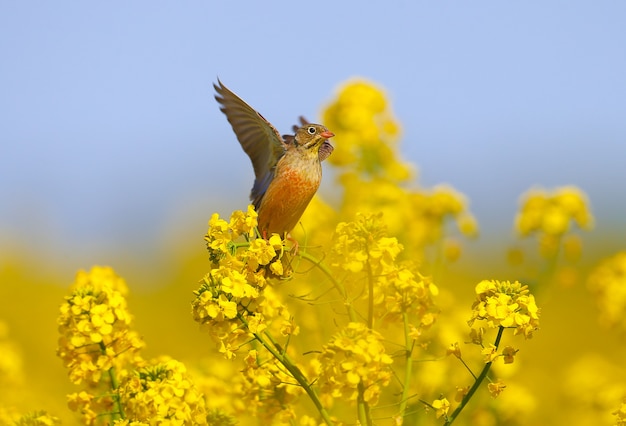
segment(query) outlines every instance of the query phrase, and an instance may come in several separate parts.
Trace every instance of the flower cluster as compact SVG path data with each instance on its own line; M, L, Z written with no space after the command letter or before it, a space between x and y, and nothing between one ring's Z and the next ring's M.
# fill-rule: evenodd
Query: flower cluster
M125 296L128 291L126 284L111 268L95 266L89 272L83 271L79 272L68 296L61 307L58 321L60 335L58 353L69 370L70 379L77 384L84 384L86 389L67 396L69 409L80 413L84 424L89 425L206 424L206 415L203 396L193 385L183 363L167 358L146 363L138 353L144 344L131 328L132 318L127 308Z
M619 404L626 395L626 372L620 359L609 360L601 353L586 352L577 354L577 358L571 362L567 363L562 375L563 379L559 383L563 398L563 409L567 412L568 416L564 418L564 424L578 425L599 424L626 424L624 416L626 406Z
M337 136L334 154L328 159L332 164L340 166L349 166L351 170L371 176L378 176L383 174L397 181L406 180L410 175L410 169L408 165L396 159L394 149L399 137L399 126L390 109L383 91L371 83L363 80L356 80L346 84L341 88L335 101L326 108L323 114L323 121Z
M6 401L10 394L9 389L14 390L17 386L21 386L24 382L22 362L22 358L19 350L16 344L9 337L9 330L8 326L4 321L0 320L0 354L2 354L0 357L0 398Z
M600 316L600 320L604 325L616 327L626 332L626 250L616 254L600 263L590 275L588 279L588 287L595 297L599 310Z
M247 413L261 419L272 421L276 424L288 424L296 419L294 408L296 402L305 391L275 358L264 359L257 350L250 350L244 359L245 363L242 372L243 382L238 397L246 403L245 408Z
M206 418L205 403L202 395L195 387L185 367L181 362L171 359L164 358L138 368L132 373L121 379L119 393L124 405L126 420L116 422L116 425L132 425L142 421L148 424L190 424L199 425L206 424Z
M447 225L452 220L460 233L466 237L475 237L478 233L478 226L474 216L469 212L467 200L463 195L448 185L440 185L428 190L407 190L388 180L380 178L365 181L354 175L345 175L339 178L345 189L344 204L341 209L342 217L351 218L358 213L369 213L382 212L388 225L390 234L402 236L409 249L419 252L428 246L441 243L448 232Z
M526 338L530 338L539 325L539 311L533 295L529 293L528 287L522 285L516 281L512 283L508 281L484 280L477 284L475 290L477 298L472 307L472 317L468 323L471 327L476 320L485 320L489 328L501 327L508 328L515 328L515 334L523 334Z
M515 226L520 235L526 236L536 232L553 236L561 236L568 232L573 221L582 229L591 229L593 225L593 217L589 209L589 205L586 195L579 188L572 186L567 186L556 189L551 193L541 189L531 189L522 196L520 210L517 215Z
M441 242L447 221L452 218L464 236L476 236L478 227L476 221L468 210L468 203L464 196L448 186L442 185L429 190L410 190L400 184L410 182L412 175L410 167L397 156L398 127L385 99L385 94L373 84L362 80L347 83L341 88L335 101L326 108L323 114L324 121L336 134L336 149L329 160L333 165L346 166L340 173L339 180L345 191L340 210L340 219L352 220L358 212L373 213L382 212L390 228L390 234L404 236L416 258L421 257L423 249L427 246ZM458 256L458 246L451 244L456 249L445 252L451 253L450 260Z
M373 275L380 275L394 264L396 258L403 248L394 237L387 237L381 214L357 214L356 220L349 222L342 222L337 225L332 249L333 261L332 266L351 272L362 272L367 266Z
M61 423L60 419L47 413L46 411L42 410L38 410L33 412L26 414L17 419L5 424L10 424L16 426L47 426L60 425ZM1 419L0 417L0 424L4 424Z
M429 327L434 321L432 297L438 294L438 288L427 278L409 268L398 263L397 258L403 249L403 245L398 243L396 238L387 236L387 231L381 214L357 214L356 219L350 222L342 222L337 225L331 252L331 265L339 271L344 272L343 276L338 274L346 284L353 286L353 293L372 297L375 315L389 322L397 321L404 313L416 314L419 325L423 327ZM370 283L370 290L364 291L364 283Z
M381 388L388 385L392 375L391 365L394 360L386 353L383 343L383 335L369 328L362 323L351 322L339 332L323 347L322 352L315 362L319 371L319 379L322 392L330 398L341 398L351 401L361 400L371 405L375 405L378 401L381 392Z
M79 270L69 296L65 297L65 302L61 305L58 323L60 335L57 353L69 370L70 380L77 385L84 381L95 384L103 378L103 374L116 366L122 365L134 356L143 345L137 333L131 330L132 317L127 309L125 295L128 291L125 282L111 268L95 266L88 272Z
M214 214L209 223L209 229L205 238L212 263L211 271L203 278L201 287L194 293L196 297L192 303L192 313L194 320L201 324L217 342L220 350L227 358L232 358L242 344L250 339L250 333L260 333L269 325L280 324L282 335L297 333L297 327L290 325L290 315L286 307L281 304L278 297L267 297L268 277L286 277L289 273L288 255L284 250L283 240L275 234L268 239L254 238L258 215L250 205L247 212L235 211L228 223ZM240 236L245 236L246 241L237 242Z

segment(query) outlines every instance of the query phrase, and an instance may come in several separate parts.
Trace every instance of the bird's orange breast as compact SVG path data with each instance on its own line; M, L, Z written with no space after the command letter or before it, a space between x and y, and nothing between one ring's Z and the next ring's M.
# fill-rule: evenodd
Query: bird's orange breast
M308 167L296 164L279 164L276 173L265 194L258 210L259 231L268 235L275 233L282 235L292 230L297 224L312 198L319 187L321 179L321 166L319 162L313 167Z

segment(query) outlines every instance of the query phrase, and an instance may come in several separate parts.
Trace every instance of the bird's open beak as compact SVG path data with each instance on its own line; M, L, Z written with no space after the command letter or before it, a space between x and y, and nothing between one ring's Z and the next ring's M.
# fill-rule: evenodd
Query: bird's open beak
M320 134L323 138L327 139L335 136L335 134L329 131L325 131Z

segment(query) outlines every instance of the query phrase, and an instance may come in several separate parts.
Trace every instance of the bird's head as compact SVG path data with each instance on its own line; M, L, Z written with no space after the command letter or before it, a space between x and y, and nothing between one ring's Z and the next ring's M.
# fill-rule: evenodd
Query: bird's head
M318 150L321 145L329 138L336 136L325 127L318 124L307 124L297 129L295 136L295 144L299 147L309 150L310 149Z

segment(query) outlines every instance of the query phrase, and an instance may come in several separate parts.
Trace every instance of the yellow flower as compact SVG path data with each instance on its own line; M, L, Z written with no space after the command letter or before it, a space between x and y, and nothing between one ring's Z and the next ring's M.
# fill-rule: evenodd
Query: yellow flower
M436 411L436 417L439 418L447 415L450 407L450 405L449 401L445 398L439 398L441 399L434 400L431 405Z
M458 402L462 401L463 399L468 393L470 389L470 386L461 387L457 386L456 388L455 401Z
M511 283L507 281L502 282L495 280L482 280L476 287L477 300L473 304L473 313L469 323L470 327L475 320L486 320L489 328L500 327L515 328L515 334L521 333L527 338L532 337L532 333L538 328L539 310L535 303L534 296L530 294L527 286L523 286L518 282Z
M502 351L502 354L504 361L505 364L510 364L514 362L515 356L517 354L518 350L510 346L506 346Z
M364 324L351 322L331 339L329 343L324 346L319 357L320 373L320 385L323 393L336 397L343 397L351 401L356 401L360 391L363 391L362 398L372 406L377 404L382 387L388 385L392 375L390 366L393 362L392 358L387 354L383 345L383 336L377 332L368 328Z
M356 220L351 222L342 222L337 224L332 252L334 261L333 266L352 272L360 272L367 264L374 274L378 274L383 270L391 266L403 248L396 238L385 237L386 231L380 214L357 214Z
M405 268L395 266L384 269L375 282L375 299L374 303L377 316L384 318L388 322L399 320L404 313L411 313L416 314L420 326L424 328L431 326L435 316L431 316L435 310L433 299L438 293L438 289L430 279Z
M458 342L456 342L454 343L449 345L449 346L446 351L446 355L448 355L452 354L456 357L458 358L462 358L461 353L461 351Z
M61 424L60 419L47 413L47 412L43 410L39 410L27 414L23 416L14 423L12 423L16 426L51 426Z
M396 182L406 180L410 177L411 171L408 165L396 158L395 147L398 142L399 126L388 105L385 95L382 90L371 83L364 80L355 80L344 85L340 90L337 99L323 111L323 121L336 135L335 151L329 159L330 163L340 166L350 166L359 172L369 176L385 176Z
M499 355L498 356L497 348L495 345L491 344L489 346L485 348L481 351L482 355L484 355L484 359L485 363L489 363L494 361Z
M246 411L265 422L275 424L291 424L295 417L293 407L304 392L303 388L296 385L295 380L278 362L275 358L263 359L256 350L250 350L245 358L245 364L242 372L243 382L238 397L246 401Z
M22 385L24 380L24 376L22 358L19 348L9 337L9 327L4 321L0 320L0 398L6 401L8 394L14 391L16 387Z
M495 398L499 396L506 387L507 386L500 382L491 382L493 383L488 383L488 389L492 397Z
M599 310L599 319L602 324L609 327L616 327L622 330L626 330L626 251L622 251L603 261L597 266L589 276L587 284L594 297Z
M224 254L229 252L229 246L233 239L230 230L228 222L221 219L217 213L214 213L209 221L209 229L205 237L205 240L210 254L213 261L219 260Z
M570 230L570 223L574 222L582 229L591 229L593 225L593 217L589 210L587 197L578 187L568 186L555 189L550 193L542 189L532 189L523 194L520 202L521 206L516 218L515 225L517 232L522 236L526 236L536 232L552 236L562 236Z
M233 239L241 235L246 235L252 238L255 234L255 229L258 225L258 215L253 205L249 205L245 214L241 211L234 211L231 216L230 220L229 227L233 234Z
M116 365L121 365L143 346L137 334L131 330L132 317L127 309L124 296L127 291L126 283L110 268L96 266L89 272L79 271L72 289L73 293L65 298L65 303L61 305L58 321L60 335L57 353L63 360L65 365L70 371L70 379L77 385L84 380L95 383L99 382L105 372Z
M249 253L250 259L255 262L255 267L259 265L266 265L276 256L276 252L271 242L263 239L259 238L252 241L248 249ZM274 238L274 242L277 238L280 242L280 237L275 233L270 239Z
M137 370L122 381L120 385L120 395L124 408L124 412L128 420L146 422L153 424L206 424L206 415L204 399L191 380L184 365L180 362L172 359L164 358L152 362L148 365Z

